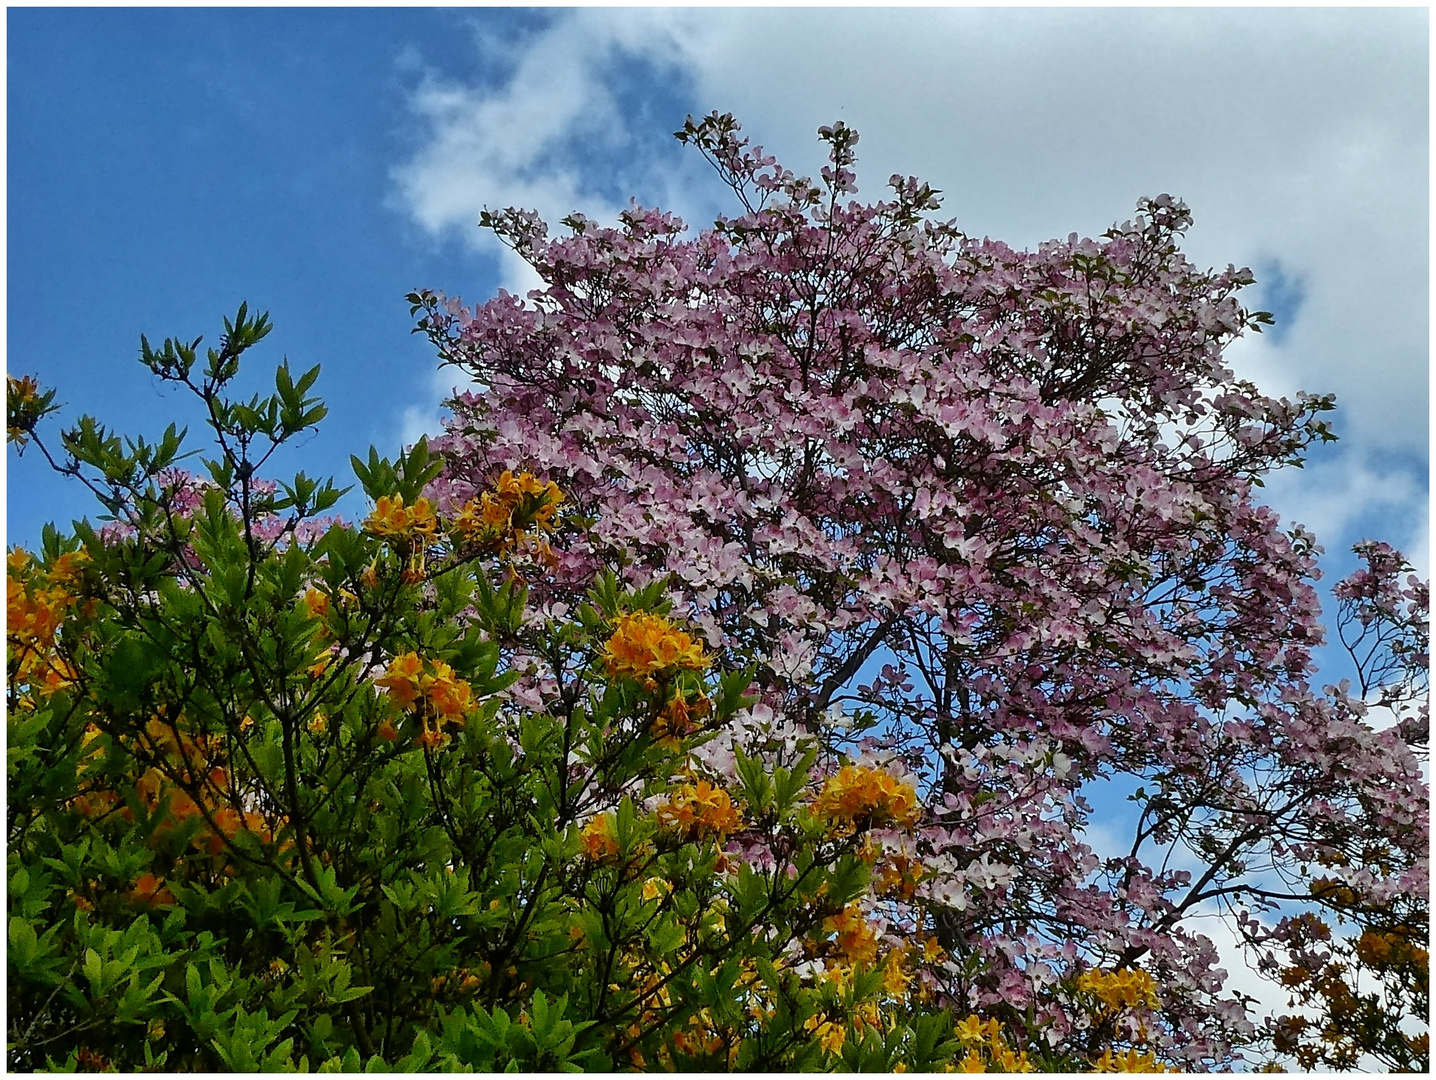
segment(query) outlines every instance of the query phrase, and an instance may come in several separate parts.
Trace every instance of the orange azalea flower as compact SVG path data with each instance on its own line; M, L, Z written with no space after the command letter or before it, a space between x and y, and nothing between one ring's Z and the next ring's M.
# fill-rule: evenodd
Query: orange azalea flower
M880 896L898 896L909 899L913 897L921 872L921 866L908 856L897 853L882 865L874 890Z
M374 510L364 523L365 531L383 538L393 538L406 541L416 538L432 540L437 533L438 522L429 500L420 496L411 507L405 508L402 495L380 496Z
M670 795L668 801L657 810L659 826L683 833L691 841L711 836L721 844L727 835L742 828L744 824L742 815L733 804L728 792L701 779L696 785L686 784Z
M631 678L650 685L658 677L670 675L681 669L704 670L709 662L700 643L696 642L685 632L679 630L666 618L646 612L624 613L614 621L615 630L605 647L603 659L610 676Z
M419 686L425 693L431 705L441 718L463 725L463 716L472 706L472 692L468 683L455 677L453 669L445 662L435 660L432 665L433 671L420 677Z
M389 689L391 699L401 708L407 708L413 705L417 697L419 687L418 680L422 673L422 662L416 653L410 652L394 657L384 675L374 680L375 685Z
M816 816L845 828L871 827L890 824L910 829L916 823L920 814L913 786L882 770L845 764L837 775L829 778L811 808Z
M331 605L329 595L313 587L309 587L305 593L304 600L307 608L311 615L322 618L328 617L331 612Z
M130 900L152 906L173 906L176 902L173 895L161 878L156 877L153 873L145 872L136 881L134 886L126 895Z
M835 946L842 956L853 963L871 964L876 958L877 941L858 904L852 903L837 915L827 917L823 924L823 932L836 932Z
M599 815L592 819L581 831L581 841L584 854L593 861L600 861L619 854L619 847L612 830L612 818L608 815Z
M564 496L556 484L539 480L530 473L515 474L506 469L491 489L468 501L453 522L453 530L462 540L507 551L523 541L528 527L546 533L553 531L556 511Z
M694 718L708 715L711 703L707 697L700 694L691 700L680 689L660 715L654 721L652 735L664 748L675 749L683 737L692 733L696 726Z

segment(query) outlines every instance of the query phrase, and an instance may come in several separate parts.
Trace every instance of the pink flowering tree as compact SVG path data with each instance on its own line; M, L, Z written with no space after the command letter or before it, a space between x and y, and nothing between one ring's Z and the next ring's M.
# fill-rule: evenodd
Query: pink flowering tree
M1269 1019L1273 1045L1308 1070L1383 1067L1400 1072L1429 1072L1429 1035L1416 1021L1429 1017L1429 898L1424 886L1425 858L1394 839L1413 832L1410 821L1390 821L1384 838L1361 825L1368 808L1355 801L1332 815L1322 843L1302 852L1324 869L1307 886L1318 906L1281 919L1274 929L1254 936L1266 947L1262 966L1281 981L1303 1012ZM1363 565L1334 588L1338 604L1337 633L1355 668L1358 684L1327 688L1352 714L1383 717L1382 725L1425 756L1429 740L1429 584L1419 579L1401 554L1386 543L1367 541L1354 547Z
M1323 642L1314 539L1256 500L1262 477L1327 439L1331 397L1270 398L1224 366L1225 345L1271 318L1240 303L1249 270L1200 271L1178 249L1192 218L1181 201L1159 195L1097 240L1073 237L1022 252L931 218L938 192L897 175L884 202L853 200L856 133L840 123L820 130L831 159L816 182L785 170L716 114L677 133L706 156L737 197L740 212L693 236L670 214L633 206L612 229L572 215L557 239L533 213L506 209L483 220L540 274L544 288L473 307L427 291L411 297L423 333L481 388L457 397L440 449L448 464L429 491L444 509L461 506L506 468L552 477L568 494L581 524L533 595L551 618L576 607L599 567L618 564L633 587L661 580L728 668L752 667L757 703L703 749L702 768L731 776L738 749L780 765L809 741L823 748L815 769L836 769L843 754L882 763L920 783L923 815L914 836L889 836L890 854L921 867L917 883L866 912L891 939L932 933L942 945L919 973L925 992L1054 1044L1101 1043L1077 989L1084 970L1143 968L1161 989L1140 1036L1168 1062L1191 1069L1224 1065L1257 1031L1194 916L1218 911L1266 947L1279 912L1310 901L1310 864L1341 851L1340 880L1362 904L1426 895L1427 793L1414 752L1420 720L1380 727L1366 707L1381 691L1312 688L1312 649ZM532 655L512 692L531 707L564 701L565 670ZM1394 686L1426 661L1411 620L1367 677ZM1128 835L1098 855L1089 841L1095 793L1131 810L1099 821ZM1363 629L1367 599L1359 580L1341 595L1347 628ZM735 835L734 858L762 864L765 852Z

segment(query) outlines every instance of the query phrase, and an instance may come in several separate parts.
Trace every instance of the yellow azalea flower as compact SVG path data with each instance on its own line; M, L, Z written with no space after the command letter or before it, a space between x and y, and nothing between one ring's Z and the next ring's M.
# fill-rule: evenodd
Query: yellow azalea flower
M843 911L824 920L823 932L836 932L835 946L846 959L853 963L871 964L876 959L877 943L875 934L863 915L861 908L856 902L848 905Z
M610 676L630 678L647 684L659 677L671 675L682 669L703 671L708 665L708 658L704 654L702 646L664 617L645 612L623 613L614 622L614 632L606 644L603 659Z
M1152 1054L1141 1052L1131 1049L1116 1055L1109 1048L1098 1058L1093 1061L1093 1072L1120 1072L1127 1073L1150 1072L1168 1072L1165 1066L1158 1062Z
M962 1043L983 1042L986 1036L986 1026L977 1015L971 1014L964 1020L957 1023L955 1027L955 1035Z
M1149 974L1139 969L1125 969L1109 972L1091 968L1078 977L1077 990L1092 994L1102 1006L1115 1011L1138 1007L1154 1009L1160 1005L1155 982Z
M7 375L7 396L14 399L15 404L22 405L28 405L34 402L38 397L39 385L37 380L31 376L16 377Z
M840 1053L846 1039L846 1030L842 1025L829 1021L825 1021L816 1029L820 1046L827 1053L836 1055Z
M994 1061L999 1067L1002 1072L1010 1073L1035 1071L1025 1052L1015 1053L1004 1046L994 1052Z
M30 431L39 417L40 394L38 381L31 376L16 377L7 375L7 439L23 447Z
M835 995L840 995L844 992L844 988L851 982L853 971L851 964L845 964L830 958L826 963L828 965L820 975L820 983L825 983L831 986Z
M904 970L904 954L902 949L894 949L885 956L882 969L883 973L883 989L891 996L900 998L905 995L911 980L911 975Z
M861 766L844 765L836 775L829 778L811 807L813 814L844 829L888 825L910 828L918 821L919 811L916 793L912 785L900 780L883 770Z
M852 1020L855 1033L860 1036L866 1028L871 1028L877 1030L881 1030L883 1024L881 1011L877 1003L873 1001L867 1001L856 1006L852 1015Z
M986 1072L986 1064L982 1056L974 1050L969 1050L958 1066L958 1071L970 1073Z

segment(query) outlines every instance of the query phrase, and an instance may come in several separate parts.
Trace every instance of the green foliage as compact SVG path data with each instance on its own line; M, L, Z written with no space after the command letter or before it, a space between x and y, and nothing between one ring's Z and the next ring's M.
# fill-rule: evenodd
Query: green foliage
M341 492L301 475L276 486L257 477L274 450L323 418L314 369L296 379L280 365L272 396L235 397L241 357L271 329L243 307L200 368L199 342L141 343L141 360L154 375L193 393L212 438L203 481L177 473L187 434L172 425L157 442L118 437L87 417L63 434L56 458L35 430L54 397L29 386L11 406L11 431L94 491L108 526L46 531L40 552L9 557L8 712L8 1066L13 1069L548 1071L662 1065L712 1069L933 1068L956 1053L951 1018L893 983L902 955L849 957L832 938L834 919L871 886L873 858L861 829L835 829L814 807L813 752L780 766L740 756L741 787L729 793L690 754L749 703L745 672L710 672L698 654L639 679L611 660L620 626L673 635L660 584L634 594L602 576L583 610L546 620L528 610L524 577L542 573L544 549L471 541L457 519L439 521L422 493L437 467L422 442L394 463L372 451L354 472L378 507L364 527L316 520ZM547 530L538 482L504 477L490 500L532 530ZM730 837L740 830L765 861L735 858Z

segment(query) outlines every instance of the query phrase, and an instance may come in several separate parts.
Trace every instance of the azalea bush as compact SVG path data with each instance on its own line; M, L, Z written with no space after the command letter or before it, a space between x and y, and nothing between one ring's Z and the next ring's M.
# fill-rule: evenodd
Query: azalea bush
M735 196L735 213L692 235L672 214L632 205L612 228L573 214L559 236L527 210L488 211L482 222L530 264L543 286L474 306L426 289L410 296L419 329L477 387L454 400L431 493L442 507L468 500L497 469L530 469L558 482L585 529L533 593L542 610L572 610L599 567L615 567L630 588L660 583L726 667L752 666L756 710L821 745L820 768L836 771L844 754L865 753L912 778L920 809L900 852L921 874L881 915L898 940L937 939L917 975L945 1005L998 1020L1026 1045L1096 1045L1115 1029L1183 1068L1221 1067L1274 1032L1233 992L1199 918L1218 914L1289 988L1280 954L1305 949L1302 913L1362 912L1359 925L1418 927L1400 911L1424 907L1428 888L1424 617L1341 602L1341 626L1370 633L1355 655L1362 687L1313 685L1313 650L1323 642L1314 538L1258 501L1263 478L1331 438L1329 396L1268 397L1224 365L1223 348L1272 320L1241 302L1249 270L1200 270L1180 253L1192 214L1168 194L1141 200L1134 217L1095 240L1074 237L1022 252L934 217L939 193L916 179L894 175L885 201L854 199L857 134L840 123L819 130L830 157L818 180L795 175L741 137L733 117L714 114L677 133L707 158ZM1159 991L1149 1017L1099 1024L1073 982L1088 968L1149 972ZM1413 1061L1425 1061L1416 996L1385 999ZM1100 854L1088 840L1094 804L1132 808L1103 825L1126 834ZM538 670L511 690L534 708L550 708L562 686ZM712 759L718 777L737 777L736 759Z
M502 470L462 505L441 510L422 493L441 467L422 443L393 463L375 454L353 466L374 508L359 525L324 516L342 493L302 475L278 485L258 477L274 450L324 417L312 370L297 379L282 365L271 397L234 398L240 359L270 328L243 309L203 360L196 342L141 346L150 373L193 394L213 438L199 474L181 469L185 434L172 427L156 442L122 438L84 417L50 448L40 424L58 406L32 379L9 380L9 437L92 489L103 514L8 555L8 1066L12 1068L212 1070L801 1069L1063 1068L1152 1061L1112 1031L1101 1056L1024 1048L997 1021L953 1014L919 966L944 952L934 936L897 940L877 915L894 897L911 896L924 871L906 852L921 814L913 777L861 755L821 769L822 742L781 727L747 692L753 673L719 666L706 642L669 608L662 581L636 591L601 573L575 608L540 612L526 602L530 584L548 579L570 532L563 489L531 473ZM1090 971L1072 986L1102 1023L1156 1007L1150 978ZM527 706L513 689L524 679L547 687L543 707Z

